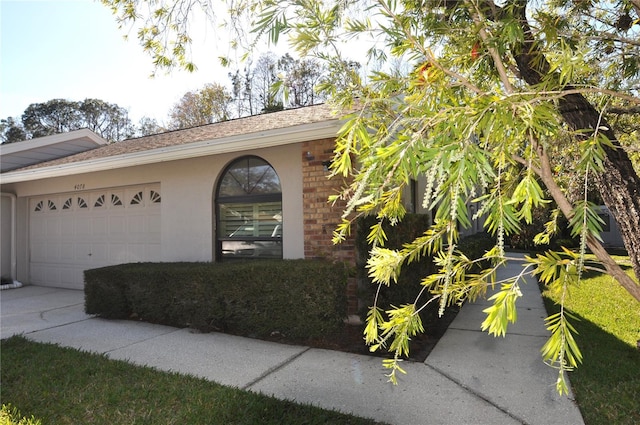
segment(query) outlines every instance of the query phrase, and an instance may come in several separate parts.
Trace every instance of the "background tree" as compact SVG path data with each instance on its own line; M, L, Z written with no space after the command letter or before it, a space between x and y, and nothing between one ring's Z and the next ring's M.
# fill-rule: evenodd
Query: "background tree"
M324 96L316 91L316 87L320 84L325 73L324 65L320 62L314 59L307 59L297 60L287 53L278 60L279 77L282 90L286 101L287 107L295 107L308 106L321 103L325 100Z
M173 107L169 115L170 121L168 126L172 129L179 129L192 127L227 120L230 116L230 107L233 99L225 87L217 83L206 84L201 90L191 92L187 92Z
M136 135L140 137L150 135L157 134L166 131L166 129L160 125L158 123L156 119L144 116L139 120L136 132Z
M324 102L327 98L321 93L320 86L329 81L348 81L348 79L340 78L331 70L327 70L319 61L307 59L303 60L296 59L287 53L278 59L274 53L266 53L259 56L253 68L250 60L241 73L239 69L233 73L229 73L237 116L243 116L276 111L288 108L307 106ZM352 70L358 70L360 65L352 61L349 65Z
M625 149L639 145L633 134L619 135L625 126L614 127L616 108L624 108L624 115L636 115L640 102L640 3L636 0L541 0L457 0L397 1L311 0L299 2L250 0L234 2L232 22L252 21L251 34L264 35L275 43L285 34L303 58L313 58L334 67L345 67L339 46L366 35L379 44L370 49L370 58L395 57L409 61L414 68L407 76L380 70L370 73L365 82L353 83L331 92L333 101L351 114L336 143L333 173L353 177L353 184L337 197L348 200L343 222L334 238L341 241L356 216L374 213L380 221L396 222L403 218L402 193L411 180L423 176L428 184L422 206L435 209L434 224L400 250L385 249L381 223L372 226L369 240L373 245L368 271L380 285L393 282L404 264L431 254L440 271L423 279L423 291L407 304L385 313L373 305L368 316L365 338L375 349L387 346L396 357L384 363L390 370L390 379L395 381L399 357L408 352L408 339L422 329L417 312L428 302L438 302L441 308L483 295L505 257L504 238L519 231L521 223L531 223L533 209L551 203L568 219L572 234L581 240L579 251L549 252L529 260L522 272L537 274L543 283L564 296L586 268L585 251L591 249L604 269L640 302L640 286L610 257L599 241L600 222L588 194L592 183L618 223L637 278L640 272L640 180ZM558 391L567 391L564 373L582 360L564 308L546 320L552 336L543 348L543 359L559 370ZM481 258L492 265L479 273L471 273L472 266L481 259L469 259L456 250L460 227L469 227L471 219L466 205L475 202L497 244ZM502 283L481 327L495 335L504 335L508 323L515 320L520 276ZM173 33L161 30L170 22L184 35L195 4L211 13L211 2L171 2L176 7L171 14L149 14L142 25L157 47ZM563 187L557 173L557 153L572 144L577 148L570 170L583 178L582 196L576 197ZM137 20L143 0L104 0L122 20ZM190 63L183 52L148 48L160 66ZM552 220L535 239L543 244L558 228ZM543 185L551 196L544 197Z
M21 126L13 121L12 130L16 137L24 132L24 140L86 128L91 130L110 141L120 141L132 136L135 130L128 116L128 112L125 108L97 99L86 99L82 101L72 101L64 99L55 99L42 103L35 103L28 106L21 118Z
M272 112L284 109L282 99L278 99L277 93L274 92L273 87L278 82L278 60L276 55L272 53L267 53L260 56L256 62L253 79L253 90L259 111L264 112Z
M22 115L22 122L26 132L30 135L30 138L36 138L75 130L82 128L78 102L75 102L64 99L53 99L43 103L37 103L29 105Z
M12 143L22 141L27 139L27 135L20 121L16 121L16 119L12 117L9 117L0 121L0 137L1 143Z
M135 133L135 128L129 119L127 109L106 102L98 99L87 99L78 103L77 107L80 118L79 126L88 128L108 140L113 141L120 141L132 137Z
M235 106L237 117L252 115L255 113L255 102L252 83L253 75L253 70L250 69L250 62L244 69L242 74L238 68L234 73L228 74L232 84L232 89L233 103Z

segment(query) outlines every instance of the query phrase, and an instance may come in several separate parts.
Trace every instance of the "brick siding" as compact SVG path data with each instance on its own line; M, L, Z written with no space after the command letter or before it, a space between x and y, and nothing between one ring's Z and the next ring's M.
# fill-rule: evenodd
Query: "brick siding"
M352 229L351 236L338 245L334 245L332 241L333 232L341 221L341 217L346 205L345 201L339 201L334 204L328 202L329 196L338 193L346 183L344 179L337 177L330 179L328 177L330 173L325 166L332 160L335 144L335 138L329 138L302 143L303 198L304 244L304 250L305 258L311 259L318 258L328 258L345 262L355 267L356 254L354 236L356 229ZM357 283L355 279L350 278L347 289L348 309L348 314L356 314L358 307ZM310 154L312 159L307 158Z

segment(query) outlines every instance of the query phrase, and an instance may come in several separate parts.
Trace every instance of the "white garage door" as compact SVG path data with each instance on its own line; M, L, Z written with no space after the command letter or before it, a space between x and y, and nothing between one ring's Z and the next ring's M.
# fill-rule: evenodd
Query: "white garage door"
M151 261L161 261L161 197L159 184L131 187L106 189L98 191L67 193L30 198L30 283L38 285L83 289L83 270L121 263Z

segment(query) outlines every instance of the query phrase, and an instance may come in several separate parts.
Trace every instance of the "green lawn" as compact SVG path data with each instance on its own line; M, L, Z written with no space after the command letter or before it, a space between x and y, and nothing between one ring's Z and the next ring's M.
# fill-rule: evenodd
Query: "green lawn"
M14 406L25 416L34 416L44 424L151 424L226 424L375 424L373 421L285 401L223 386L202 379L135 366L126 362L106 359L106 357L48 344L35 343L19 336L1 341L1 403Z
M571 289L566 305L569 311L581 320L573 322L579 334L576 338L584 357L583 364L569 374L570 380L579 406L587 425L640 424L640 351L635 347L640 337L640 304L608 275L586 275L580 286ZM549 298L544 298L549 312L558 310ZM545 297L551 296L543 291Z

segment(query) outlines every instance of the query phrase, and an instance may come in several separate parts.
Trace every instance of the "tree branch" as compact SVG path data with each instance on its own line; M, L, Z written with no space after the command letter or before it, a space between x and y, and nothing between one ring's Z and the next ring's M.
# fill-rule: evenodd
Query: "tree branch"
M467 7L472 8L476 11L472 15L474 22L479 28L478 33L490 54L493 60L499 75L500 79L505 87L505 91L510 94L514 92L513 87L508 77L507 70L499 53L495 47L489 42L489 37L484 26L481 24L485 20L481 11L476 3L474 3ZM491 3L493 7L491 10L493 15L495 15L495 7L497 7L492 1Z
M625 108L621 107L610 107L604 112L608 113L620 115L631 115L640 114L640 106L636 106L632 107Z
M640 286L630 277L623 270L609 254L599 241L592 235L588 233L586 242L588 247L605 268L607 272L619 282L636 300L640 302ZM556 182L553 176L550 160L546 151L534 138L532 142L540 161L540 172L539 176L549 191L552 197L565 217L570 220L574 214L572 205L568 200Z
M536 175L540 176L542 172L542 169L537 167L533 166L530 161L528 161L521 157L517 155L512 155L512 159L521 164L531 169Z

